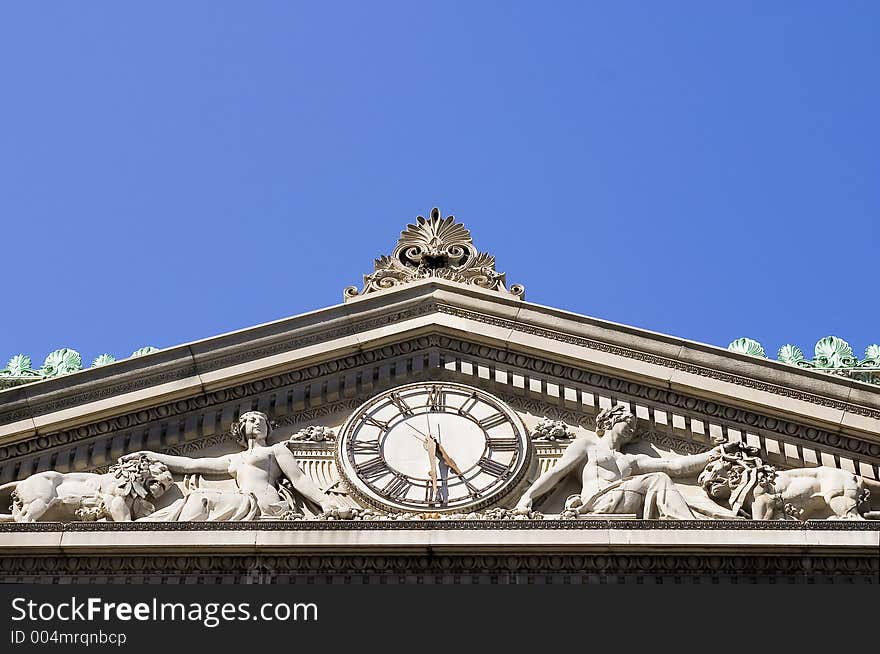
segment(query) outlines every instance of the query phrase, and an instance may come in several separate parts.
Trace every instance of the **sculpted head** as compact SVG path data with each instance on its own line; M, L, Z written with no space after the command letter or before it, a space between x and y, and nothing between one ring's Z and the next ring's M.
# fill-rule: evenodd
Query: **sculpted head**
M596 415L596 434L601 438L609 438L610 446L616 449L621 447L635 438L636 417L625 404L618 404L612 408L604 409Z
M232 432L237 438L238 443L246 448L251 441L255 441L259 444L265 444L272 428L269 422L268 417L265 413L257 411L250 411L241 415L236 423L232 426Z
M739 474L730 475L733 467L732 463L719 458L708 463L698 478L698 483L710 498L723 502L731 498L732 488L738 485L739 481Z
M171 473L165 465L155 461L151 461L149 468L149 478L147 482L147 488L153 498L159 498L165 493L175 484Z
M136 489L137 485L146 490L148 496L157 499L166 493L175 484L172 475L165 464L151 459L145 454L138 458L121 462L110 467L109 472L120 480L119 489L124 494L136 497L140 496Z

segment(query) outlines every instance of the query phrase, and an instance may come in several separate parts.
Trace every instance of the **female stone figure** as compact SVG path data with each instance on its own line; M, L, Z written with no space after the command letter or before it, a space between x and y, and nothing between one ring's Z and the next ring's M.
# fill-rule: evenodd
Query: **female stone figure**
M320 490L299 466L284 442L269 446L267 440L270 428L266 414L255 410L241 415L233 430L245 448L243 452L216 457L192 458L146 451L125 455L124 460L145 454L151 459L165 464L172 472L188 474L229 475L235 480L238 489L196 488L175 502L143 519L147 521L244 521L262 519L280 519L293 509L283 482L288 480L293 489L309 500L319 505L324 512L336 508L330 497Z

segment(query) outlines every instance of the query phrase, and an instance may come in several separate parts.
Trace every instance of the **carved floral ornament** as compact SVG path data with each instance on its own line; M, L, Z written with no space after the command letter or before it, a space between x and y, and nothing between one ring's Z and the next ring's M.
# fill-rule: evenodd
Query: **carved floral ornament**
M425 278L438 278L476 286L520 298L524 297L524 286L516 284L506 288L505 274L495 271L495 257L487 253L478 251L474 245L469 230L451 216L443 218L439 208L433 208L428 219L418 215L415 224L409 224L401 234L396 248L390 256L384 255L375 260L373 273L364 276L364 288L360 291L353 285L344 290L344 300Z
M533 441L540 442L546 441L551 442L568 442L576 436L569 427L561 420L553 420L546 417L541 419L537 425L531 431L531 436Z

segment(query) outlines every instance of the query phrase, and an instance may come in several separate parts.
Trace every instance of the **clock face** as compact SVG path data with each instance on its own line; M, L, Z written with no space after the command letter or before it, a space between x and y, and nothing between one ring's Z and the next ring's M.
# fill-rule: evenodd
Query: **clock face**
M377 396L360 407L348 420L340 433L338 455L341 468L356 490L371 503L398 510L423 511L471 510L487 504L515 484L526 466L529 441L525 428L518 416L502 402L481 390L458 384L429 382L403 386Z

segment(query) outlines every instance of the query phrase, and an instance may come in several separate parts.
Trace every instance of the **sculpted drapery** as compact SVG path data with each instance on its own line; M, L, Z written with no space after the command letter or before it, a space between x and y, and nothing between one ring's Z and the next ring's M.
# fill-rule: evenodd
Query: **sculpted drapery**
M700 510L698 516L672 480L673 477L694 477L715 457L724 451L725 446L719 446L706 453L667 459L640 454L625 454L620 449L634 439L636 419L627 406L620 404L615 407L603 410L596 417L596 435L581 435L571 443L555 466L543 474L526 490L517 503L517 510L523 512L530 511L534 500L545 494L571 474L578 474L581 482L581 492L566 501L566 511L573 514L630 514L643 519L694 519L698 517L733 517L731 513L720 506L715 510Z
M309 477L304 474L284 442L269 446L265 444L271 428L265 413L253 411L243 414L234 427L234 432L245 451L222 456L196 459L151 452L142 452L126 455L123 459L144 455L167 466L173 472L189 474L228 475L236 482L236 489L193 488L184 497L144 518L145 521L242 521L262 519L281 519L289 516L295 509L291 489L319 506L323 512L336 508L330 497L320 490Z
M629 515L642 519L681 519L726 518L776 520L880 517L880 483L840 469L824 467L778 470L763 463L757 450L738 443L725 443L700 454L668 458L623 452L623 448L635 438L636 418L625 404L598 413L595 433L582 434L571 441L554 467L540 476L520 497L515 510L491 509L506 517L536 517L532 504L571 475L577 476L581 491L567 499L562 519L594 515ZM221 522L287 519L304 516L297 510L304 500L315 504L323 515L345 520L359 511L353 507L341 508L299 467L286 442L266 444L271 428L266 414L254 411L243 414L232 429L244 451L216 457L191 458L141 450L124 456L106 474L42 472L0 488L11 500L11 513L0 515L0 522L77 521ZM156 510L161 497L167 504L173 484L172 473L184 474L183 496ZM226 478L224 486L201 484L201 475ZM681 486L673 480L692 481Z

